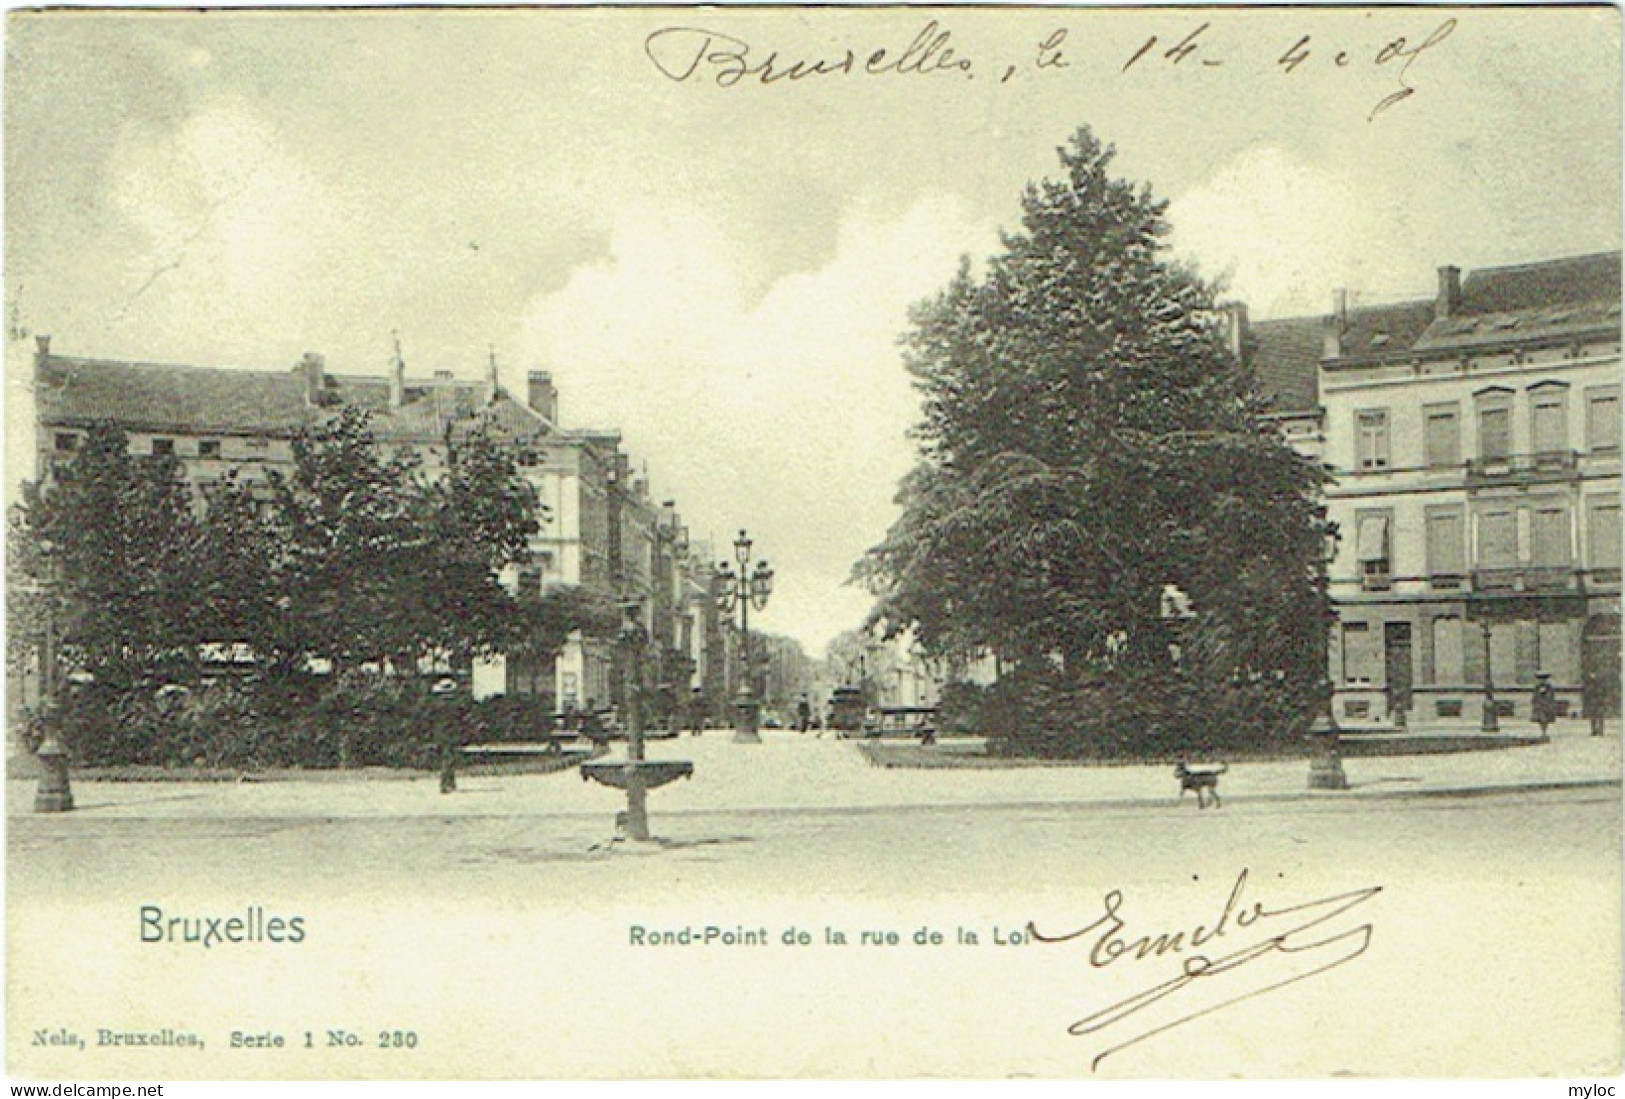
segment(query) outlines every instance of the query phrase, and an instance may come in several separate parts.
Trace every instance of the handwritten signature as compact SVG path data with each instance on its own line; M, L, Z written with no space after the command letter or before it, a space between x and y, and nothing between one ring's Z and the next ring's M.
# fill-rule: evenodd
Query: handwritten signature
M1191 1021L1350 963L1368 950L1374 929L1370 922L1342 929L1326 926L1383 891L1374 886L1278 908L1243 901L1249 871L1241 870L1216 922L1186 930L1133 933L1120 914L1125 902L1120 889L1105 894L1101 916L1086 926L1061 935L1046 935L1029 922L1027 929L1035 943L1063 943L1080 939L1090 944L1088 963L1096 969L1171 955L1180 956L1180 974L1076 1020L1067 1029L1072 1036L1101 1035L1110 1029L1113 1043L1099 1052L1090 1063L1093 1071L1112 1054ZM1275 933L1218 957L1196 952L1216 940L1266 925Z
M665 26L645 36L644 52L659 73L673 82L709 82L719 87L791 85L815 79L850 77L956 77L972 81L983 74L1000 85L1028 72L1049 76L1076 67L1066 27L1056 28L1032 43L1030 55L999 66L982 66L964 53L949 28L932 18L902 47L837 48L818 54L790 55L717 30L694 26ZM1368 115L1369 122L1416 93L1412 69L1425 54L1436 49L1456 31L1457 19L1447 17L1422 39L1399 35L1376 39L1382 45L1358 50L1300 34L1273 62L1274 70L1288 77L1302 69L1346 70L1359 64L1396 73L1397 88L1382 97ZM1222 68L1228 60L1211 22L1204 22L1178 36L1149 35L1116 69L1117 76L1155 65L1196 70Z

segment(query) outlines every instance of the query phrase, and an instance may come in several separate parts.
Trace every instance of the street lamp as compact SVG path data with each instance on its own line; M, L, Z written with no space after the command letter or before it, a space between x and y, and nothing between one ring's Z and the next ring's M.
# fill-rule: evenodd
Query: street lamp
M722 614L731 616L735 608L739 611L741 643L741 683L736 702L735 743L761 743L758 727L760 704L754 694L752 683L754 673L749 630L749 611L752 605L763 611L771 595L774 573L765 560L757 562L753 573L750 569L752 541L743 529L733 544L738 571L728 562L719 563L716 571L717 605Z
M1487 733L1499 732L1499 726L1492 665L1492 627L1488 618L1480 621L1484 650L1484 698L1481 719L1481 731Z
M56 614L56 561L54 544L43 540L40 549L46 565L46 575L42 585L45 607L39 678L41 711L46 717L44 738L35 753L42 769L34 805L35 812L65 812L74 808L69 776L68 753L56 734L57 719L53 713L58 701Z

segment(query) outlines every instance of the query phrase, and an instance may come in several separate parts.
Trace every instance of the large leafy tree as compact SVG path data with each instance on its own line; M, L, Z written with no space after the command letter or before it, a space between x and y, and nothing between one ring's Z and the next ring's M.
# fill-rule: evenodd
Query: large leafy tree
M402 612L400 579L406 562L424 538L414 515L414 462L406 455L385 455L375 441L366 411L349 405L331 417L301 432L293 441L294 467L289 475L270 475L271 520L265 532L275 543L275 571L283 612L278 630L279 644L293 660L322 659L338 670L385 659L410 648L399 635Z
M461 667L474 658L506 649L514 641L516 630L530 618L498 579L503 568L527 560L530 537L538 531L541 508L533 490L518 474L511 453L492 437L485 424L476 424L460 438L449 424L444 436L447 467L443 477L418 484L415 529L420 536L406 555L401 587L403 623L413 634L408 640L421 656L440 656Z
M74 458L57 468L49 486L25 485L23 506L14 519L14 571L29 590L50 593L65 656L105 684L124 686L186 674L195 658L199 609L189 567L199 554L200 532L178 462L171 456L131 456L127 436L117 425L102 423L89 427Z
M1316 506L1321 472L1288 448L1265 420L1251 375L1228 351L1213 288L1165 254L1165 202L1108 171L1115 152L1084 128L1059 152L1062 174L1025 190L1021 231L1005 234L1002 251L977 278L966 263L943 292L916 307L904 342L906 362L922 395L921 463L900 488L902 516L856 568L878 597L874 618L890 634L910 630L929 651L951 656L991 650L1075 706L1057 715L1130 732L1157 722L1199 739L1198 721L1258 720L1276 732L1296 723L1324 697L1324 638L1330 615L1323 574L1325 527ZM1169 614L1172 589L1185 593L1190 615ZM1148 693L1158 694L1167 718L1149 719Z
M441 659L458 666L504 646L524 616L498 578L502 568L523 560L538 523L539 504L505 448L481 425L445 436L445 469L439 476L427 477L416 455L386 451L373 436L365 411L349 407L295 438L292 474L271 479L271 520L263 529L275 542L272 571L282 612L271 647L297 659L320 658L341 669L368 662L412 669L421 659Z

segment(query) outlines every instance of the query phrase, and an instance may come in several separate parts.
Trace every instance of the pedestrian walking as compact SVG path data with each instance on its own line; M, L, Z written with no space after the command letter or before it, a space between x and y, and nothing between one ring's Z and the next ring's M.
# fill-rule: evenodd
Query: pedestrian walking
M1549 727L1557 718L1557 705L1555 692L1552 686L1550 673L1539 671L1531 702L1531 717L1540 726L1542 740L1549 740Z

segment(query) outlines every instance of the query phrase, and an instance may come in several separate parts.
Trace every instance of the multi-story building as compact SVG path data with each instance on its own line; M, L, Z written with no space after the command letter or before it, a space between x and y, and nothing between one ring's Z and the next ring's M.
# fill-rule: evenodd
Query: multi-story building
M649 625L653 528L645 481L633 481L618 433L568 430L558 424L558 394L548 373L531 371L524 402L499 385L494 357L476 383L439 370L430 378L409 378L398 350L386 376L331 373L320 355L309 354L290 372L165 365L53 354L48 337L39 337L35 363L37 478L48 481L56 464L71 459L89 426L113 421L127 433L132 453L174 455L201 502L207 487L231 474L251 483L265 480L268 470L293 468L293 437L345 405L366 408L380 446L415 450L429 476L442 468L447 427L481 419L515 451L518 466L544 509L526 561L509 569L502 580L522 598L538 598L553 585L581 585L613 600L640 599ZM557 655L545 658L497 657L470 670L475 694L514 693L545 695L560 709L610 704L617 681L615 641L575 635Z
M1335 717L1348 729L1459 721L1486 726L1507 715L1526 720L1537 675L1549 674L1562 709L1618 716L1619 707L1621 516L1620 254L1610 253L1462 273L1444 266L1434 298L1358 308L1339 290L1329 317L1261 323L1253 331L1250 346L1296 447L1325 461L1335 481L1325 490L1328 512L1341 534L1329 569L1339 622L1329 648Z

